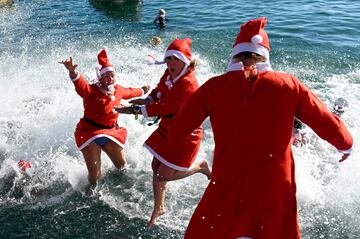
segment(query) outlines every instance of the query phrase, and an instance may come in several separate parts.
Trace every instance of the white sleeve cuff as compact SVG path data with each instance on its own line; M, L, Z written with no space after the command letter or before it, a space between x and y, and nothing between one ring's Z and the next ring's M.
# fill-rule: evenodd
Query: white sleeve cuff
M71 79L73 82L77 81L80 77L80 73L78 72L77 71L77 76L75 78L71 78Z
M146 109L146 106L144 105L142 105L140 106L141 112L144 118L147 118L148 116Z
M149 95L149 96L146 97L146 99L148 99L150 104L153 104L154 102L153 97Z
M350 154L352 152L352 148L345 150L338 150L338 152L345 154Z

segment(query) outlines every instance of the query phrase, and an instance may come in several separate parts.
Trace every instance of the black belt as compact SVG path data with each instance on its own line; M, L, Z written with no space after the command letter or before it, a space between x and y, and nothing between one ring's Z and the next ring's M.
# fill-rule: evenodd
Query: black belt
M151 123L146 124L149 126L151 126L155 124L159 121L161 117L159 116L157 116L155 120ZM175 113L171 114L169 114L163 117L169 119L170 119L174 117L175 115Z
M83 119L89 124L98 128L105 129L110 129L115 127L119 125L116 123L111 126L108 126L97 123L84 116L83 115Z

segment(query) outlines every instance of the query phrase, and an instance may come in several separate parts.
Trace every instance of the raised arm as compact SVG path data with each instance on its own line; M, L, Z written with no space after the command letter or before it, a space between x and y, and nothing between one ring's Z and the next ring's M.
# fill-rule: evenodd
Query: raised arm
M67 58L67 59L60 62L57 62L64 65L67 70L68 70L70 79L72 80L75 86L75 89L78 94L83 98L90 93L90 88L84 77L78 72L76 68L78 67L78 65L74 63L72 57Z

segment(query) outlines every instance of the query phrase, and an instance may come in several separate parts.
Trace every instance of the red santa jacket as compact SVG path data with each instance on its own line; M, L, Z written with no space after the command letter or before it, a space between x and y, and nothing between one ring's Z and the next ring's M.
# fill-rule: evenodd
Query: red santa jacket
M212 178L203 196L192 217L185 234L186 239L211 238L216 239L220 238L229 239L246 236L258 239L299 239L300 235L297 219L296 192L294 161L290 144L294 119L294 115L310 127L322 138L340 150L346 150L352 147L352 138L341 120L332 114L322 102L306 87L296 78L288 74L270 71L260 72L257 79L253 81L246 80L243 71L232 71L220 76L212 78L197 90L184 104L180 111L176 115L169 130L169 137L175 139L182 137L200 125L206 117L210 117L215 143Z
M87 119L81 118L75 130L75 137L77 145L80 149L85 147L95 139L99 137L108 137L122 147L126 141L127 133L125 128L117 126L117 122L119 114L114 109L114 107L119 105L122 99L128 99L140 96L144 93L141 88L126 88L119 85L115 85L115 91L113 95L106 95L100 91L99 87L95 84L89 85L81 74L79 79L74 81L75 90L83 99L84 115Z
M160 116L161 120L158 127L146 141L144 145L156 158L166 165L176 170L187 171L195 159L200 146L202 135L202 129L200 126L190 132L184 138L174 141L169 140L167 134L169 123L176 114L185 100L198 88L198 83L194 73L194 69L190 67L185 75L172 84L166 82L169 76L168 70L166 70L157 86L150 94L154 103L146 105L146 112L145 116Z

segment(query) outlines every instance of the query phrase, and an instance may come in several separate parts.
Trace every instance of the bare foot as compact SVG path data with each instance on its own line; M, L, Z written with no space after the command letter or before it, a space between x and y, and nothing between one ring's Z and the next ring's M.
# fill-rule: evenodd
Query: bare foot
M165 207L161 207L160 209L156 210L154 209L152 213L151 218L147 225L147 227L150 227L154 225L155 223L156 225L157 218L162 215L166 213L166 211Z
M130 164L126 163L126 164L118 169L120 173L121 172L126 171L130 166Z
M199 164L200 170L201 174L202 172L206 177L207 175L208 180L212 179L211 178L211 171L207 161L205 160L204 160Z

